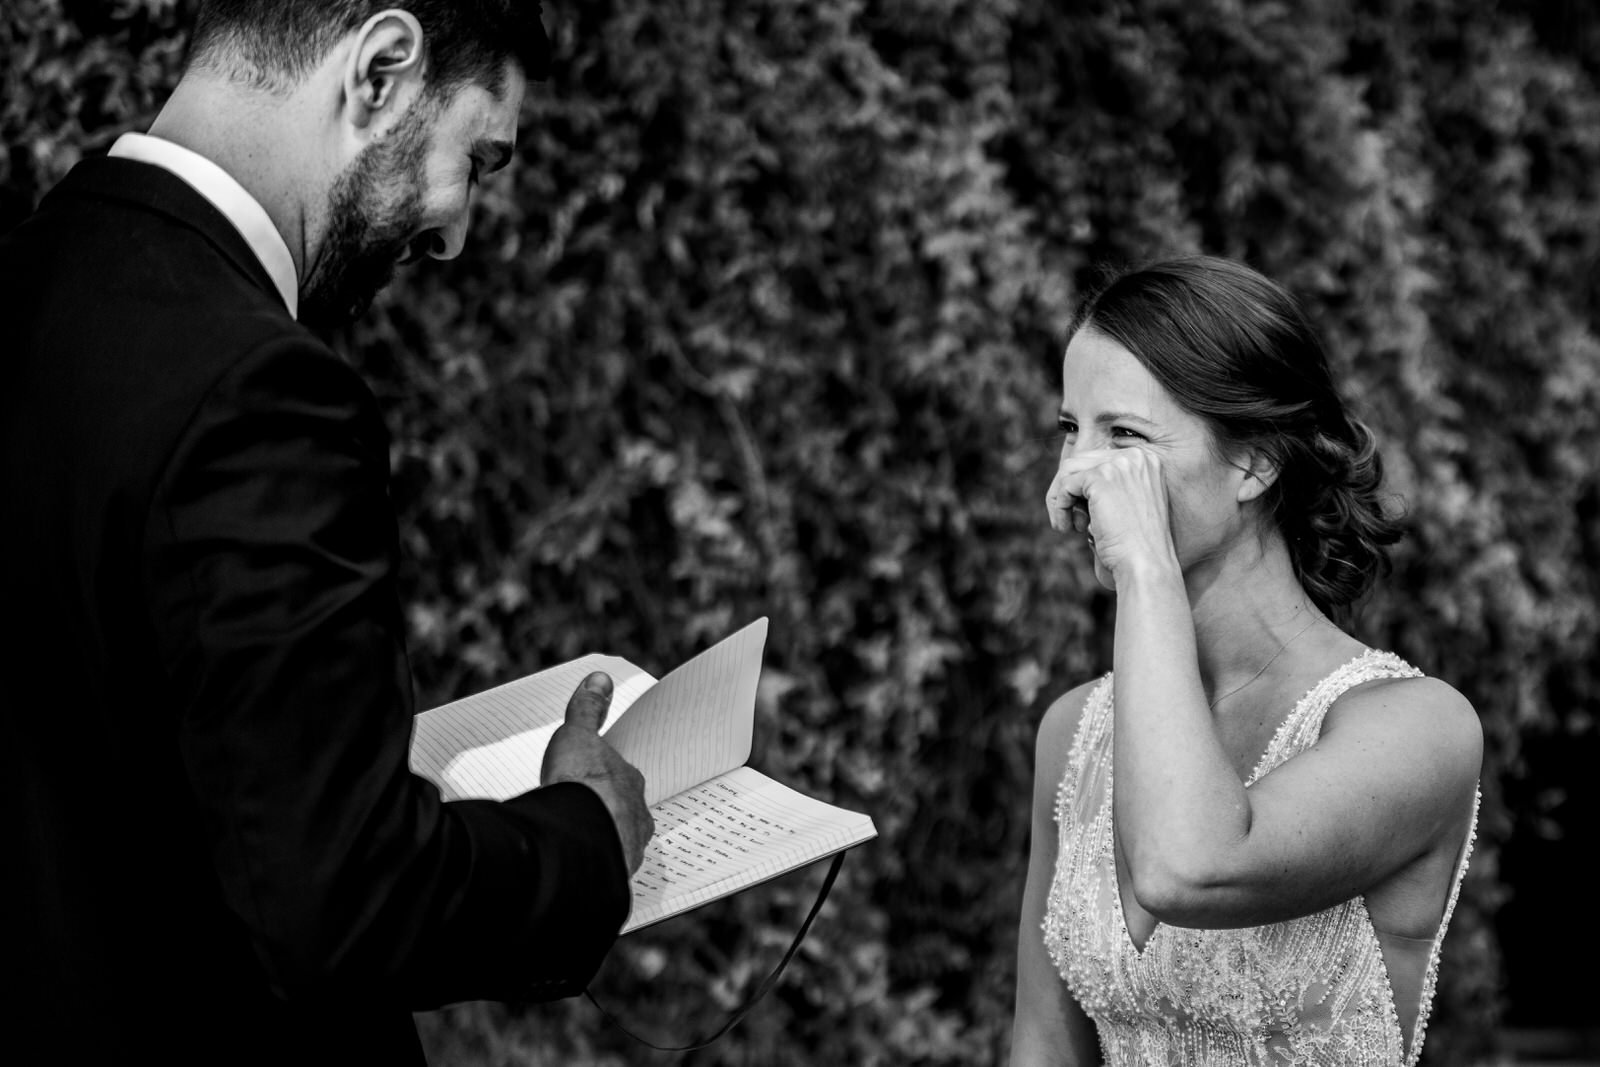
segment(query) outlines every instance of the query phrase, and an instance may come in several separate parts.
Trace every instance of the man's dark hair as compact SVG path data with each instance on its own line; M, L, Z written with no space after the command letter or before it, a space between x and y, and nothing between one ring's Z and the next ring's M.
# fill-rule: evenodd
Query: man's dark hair
M515 59L528 79L543 80L549 72L549 44L540 16L540 3L515 0L224 0L202 0L190 47L190 62L226 73L229 62L242 62L247 69L235 72L270 88L284 89L303 78L339 40L381 11L395 7L410 12L422 26L430 92L443 96L467 84L481 84L500 92L506 60Z

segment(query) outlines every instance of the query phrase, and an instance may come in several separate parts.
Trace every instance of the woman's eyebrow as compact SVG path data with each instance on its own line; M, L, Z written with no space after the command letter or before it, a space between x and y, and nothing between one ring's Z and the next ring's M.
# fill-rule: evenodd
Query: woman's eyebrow
M1146 417L1130 412L1105 412L1098 415L1094 421L1102 425L1117 422L1135 422L1147 426L1153 427L1157 424ZM1058 410L1058 417L1064 419L1076 419L1069 406L1063 404Z
M1099 415L1097 421L1102 424L1106 424L1114 422L1134 422L1149 426L1156 426L1154 422L1147 417L1130 412L1107 412Z

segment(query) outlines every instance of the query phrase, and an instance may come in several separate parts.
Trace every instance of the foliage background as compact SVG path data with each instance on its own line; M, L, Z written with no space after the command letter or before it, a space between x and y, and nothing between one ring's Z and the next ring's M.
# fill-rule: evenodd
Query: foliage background
M1488 1060L1505 1005L1493 919L1505 898L1500 846L1541 817L1512 805L1528 738L1581 734L1597 705L1595 564L1600 555L1600 363L1594 302L1600 222L1600 32L1584 0L592 0L546 5L558 66L527 103L517 167L482 192L474 239L457 262L408 276L342 344L375 383L391 418L416 675L423 707L593 649L617 652L659 672L760 613L773 619L753 763L777 777L873 815L881 838L851 854L822 918L781 984L742 1025L708 1051L677 1057L643 1052L581 1000L535 1006L469 1004L419 1017L437 1063L968 1064L1001 1061L1007 1041L1035 723L1053 695L1108 666L1110 604L1074 548L1048 537L1039 500L1054 466L1053 393L1065 321L1099 268L1165 252L1201 250L1243 258L1298 290L1327 329L1346 392L1379 434L1411 527L1391 583L1358 614L1357 632L1455 683L1480 708L1489 743L1478 851L1451 934L1426 1064ZM0 228L15 223L78 158L147 123L179 73L189 1L6 0L0 16ZM816 869L622 941L595 984L601 999L662 1044L704 1035L770 970L818 887Z

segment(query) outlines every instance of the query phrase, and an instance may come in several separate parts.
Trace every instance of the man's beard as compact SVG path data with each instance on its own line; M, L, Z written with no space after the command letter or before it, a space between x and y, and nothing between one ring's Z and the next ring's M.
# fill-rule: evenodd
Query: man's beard
M422 171L426 152L426 103L419 101L388 137L363 149L330 189L328 226L320 259L308 277L301 295L298 318L313 329L328 331L348 325L363 314L376 296L390 281L420 223Z

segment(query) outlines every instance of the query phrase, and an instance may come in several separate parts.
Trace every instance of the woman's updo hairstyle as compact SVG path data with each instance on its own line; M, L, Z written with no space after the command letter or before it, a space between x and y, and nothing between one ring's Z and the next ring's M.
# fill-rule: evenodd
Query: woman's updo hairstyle
M1385 547L1400 539L1400 525L1385 512L1380 494L1382 467L1372 432L1347 411L1333 384L1324 345L1297 300L1281 287L1242 264L1216 257L1194 256L1158 262L1117 275L1079 307L1067 339L1086 326L1128 349L1183 408L1208 422L1226 460L1253 449L1269 457L1279 474L1262 499L1284 538L1300 582L1321 610L1332 612L1357 600L1389 565Z

